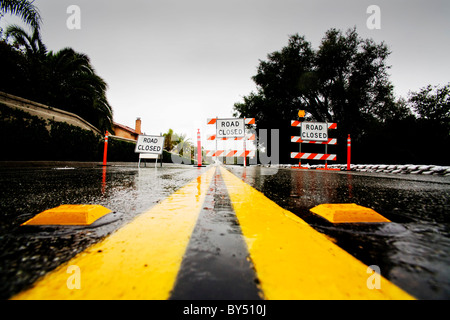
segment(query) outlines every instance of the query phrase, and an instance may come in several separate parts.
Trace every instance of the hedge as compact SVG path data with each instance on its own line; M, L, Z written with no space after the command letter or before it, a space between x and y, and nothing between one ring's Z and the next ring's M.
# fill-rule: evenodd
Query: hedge
M66 123L43 119L18 109L11 108L0 103L0 160L5 161L12 161L16 160L27 161L45 160L48 161L102 161L104 144L103 137L97 133L87 130ZM138 157L134 152L134 143L113 139L109 139L108 161L137 161Z

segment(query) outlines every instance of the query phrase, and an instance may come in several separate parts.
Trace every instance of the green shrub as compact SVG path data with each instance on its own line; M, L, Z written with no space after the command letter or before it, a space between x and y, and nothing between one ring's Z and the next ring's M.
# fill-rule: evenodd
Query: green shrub
M110 137L108 141L108 152L107 157L108 161L134 162L139 162L139 154L134 152L136 143L117 139ZM102 155L104 146L102 143Z
M34 116L20 110L10 108L0 103L0 160L43 160L49 157L50 135L46 127L46 121Z
M39 160L56 161L95 161L99 162L103 160L104 140L102 136L92 131L83 129L66 123L49 120L44 120L36 116L33 116L26 112L0 104L0 160L5 161L14 161L18 160L27 161ZM108 161L138 161L138 156L134 151L135 143L115 139L110 137L108 148Z

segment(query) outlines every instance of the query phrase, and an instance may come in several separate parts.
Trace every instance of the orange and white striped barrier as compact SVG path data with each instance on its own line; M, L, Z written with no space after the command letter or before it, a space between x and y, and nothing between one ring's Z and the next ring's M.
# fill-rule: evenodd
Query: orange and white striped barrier
M220 157L218 156L227 157L254 157L256 154L255 150L206 150L205 152L207 157Z
M244 118L244 123L247 124L255 124L255 118ZM208 118L207 120L207 124L216 124L217 118Z
M256 135L254 134L249 134L251 135L247 135L244 137L228 137L218 138L217 140L226 141L234 140L236 141L240 140L244 140L244 138L249 141L253 141L256 139ZM216 139L216 135L214 134L207 136L207 140L212 141L216 140Z
M329 138L328 141L307 141L303 140L300 136L291 136L291 142L302 143L320 144L324 144L335 145L337 144L337 139L335 138Z
M318 160L336 160L336 154L329 154L311 153L291 152L291 158L298 159Z
M297 127L301 127L301 123L303 122L296 120L291 120L291 126ZM337 123L328 123L328 129L337 129Z
M328 154L327 149L328 145L337 145L337 138L328 138L324 141L310 140L305 140L301 138L303 137L297 136L291 136L291 142L303 144L303 143L310 144L318 144L325 145L325 154L317 153L307 153L301 152L301 144L299 152L291 152L291 158L299 159L299 164L298 168L303 169L307 169L301 166L301 159L314 160L325 160L325 170L333 170L328 168L327 163L328 160L336 161L336 154ZM300 127L304 130L302 126L302 121L296 120L291 120L291 126L296 127ZM326 123L328 129L337 129L337 123ZM308 125L305 126L308 128ZM303 131L301 134L303 135Z
M218 156L227 157L244 157L244 168L247 164L247 157L255 158L256 152L253 150L246 150L246 141L256 141L256 134L246 134L245 126L243 126L244 136L240 137L236 136L227 136L218 138L216 134L211 135L207 136L207 140L212 141L216 141L216 149L217 149L217 141L243 141L243 150L207 150L206 152L206 156L215 157L220 157ZM255 118L244 118L244 125L255 125ZM207 125L212 125L216 124L217 129L217 122L218 118L207 118Z

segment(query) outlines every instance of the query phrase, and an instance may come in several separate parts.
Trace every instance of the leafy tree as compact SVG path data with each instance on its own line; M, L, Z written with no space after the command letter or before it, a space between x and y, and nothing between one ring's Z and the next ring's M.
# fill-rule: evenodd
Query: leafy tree
M250 93L243 101L234 105L235 116L246 117L255 117L259 128L279 128L281 147L292 135L299 134L287 129L290 125L290 120L297 119L298 109L306 110L311 120L333 122L339 123L336 135L340 141L345 141L348 132L357 142L371 128L383 121L385 116L397 111L397 105L394 100L393 87L388 78L388 67L386 60L390 52L384 43L376 44L372 39L362 39L353 28L344 33L339 30L331 29L326 32L318 49L314 50L304 36L297 34L290 36L287 46L268 55L267 60L260 62L256 75L252 78L257 86L257 92ZM294 151L294 145L285 145L281 149ZM280 158L284 162L290 161L288 152ZM342 154L346 151L341 149Z
M450 84L442 86L435 86L429 85L418 92L410 92L408 102L410 107L416 115L416 120L403 132L408 132L409 138L415 142L411 148L412 152L416 157L418 163L430 163L448 165L450 164L446 153L442 151L450 149Z
M0 0L0 13L8 13L19 16L22 20L33 28L39 30L42 20L39 11L33 4L34 1L22 0Z
M175 134L172 136L174 147L176 147L179 155L183 156L185 155L184 153L186 152L190 154L192 153L193 149L193 145L190 140L190 138L186 139L186 134Z
M450 134L450 82L446 85L441 87L429 85L418 92L414 92L410 93L409 101L413 110L417 113L419 119L428 120L445 127Z
M310 88L301 88L299 84L302 77L306 80L305 78L310 75L313 67L313 52L309 43L304 38L294 34L289 40L288 46L284 47L280 52L275 52L268 55L268 61L261 61L256 74L252 79L256 84L258 88L258 93L251 93L249 97L244 97L244 104L235 104L235 111L243 115L241 111L249 111L253 114L244 114L248 117L256 117L259 126L266 127L271 127L272 124L279 125L282 121L291 120L292 116L296 113L295 109L306 103L310 97Z
M185 151L189 152L193 150L193 146L190 140L191 139L186 139L186 134L180 134L174 133L173 129L169 129L168 132L163 134L165 138L164 144L164 148L163 149L167 151L172 151L176 148L177 153L182 156L184 155L184 151Z
M165 138L164 142L164 146L163 149L170 152L174 147L174 145L173 140L174 142L173 136L174 134L173 129L169 129L168 132L163 134L163 135Z

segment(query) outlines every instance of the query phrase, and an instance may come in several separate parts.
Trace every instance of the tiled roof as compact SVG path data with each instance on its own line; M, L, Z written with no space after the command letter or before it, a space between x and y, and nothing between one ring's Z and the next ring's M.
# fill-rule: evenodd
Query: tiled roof
M120 128L133 134L138 134L135 130L135 129L129 127L115 122L114 121L113 125Z

